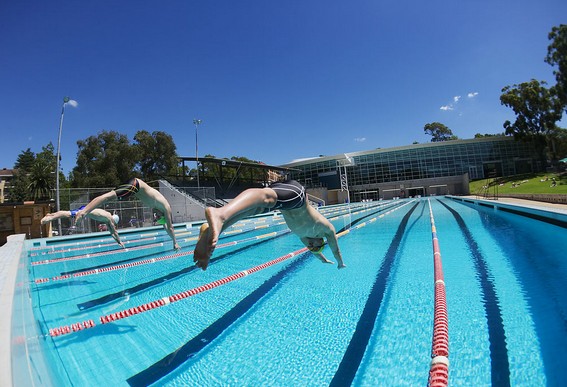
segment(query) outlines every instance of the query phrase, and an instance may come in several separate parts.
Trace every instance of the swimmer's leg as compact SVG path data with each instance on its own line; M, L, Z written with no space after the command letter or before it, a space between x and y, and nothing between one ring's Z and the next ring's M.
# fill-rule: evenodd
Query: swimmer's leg
M207 207L205 210L205 216L208 223L201 226L199 238L194 253L194 260L197 266L206 270L210 258L218 242L219 236L223 230L243 218L261 213L267 208L271 208L275 205L277 198L275 191L269 188L261 189L249 189L243 192L225 206L220 208Z

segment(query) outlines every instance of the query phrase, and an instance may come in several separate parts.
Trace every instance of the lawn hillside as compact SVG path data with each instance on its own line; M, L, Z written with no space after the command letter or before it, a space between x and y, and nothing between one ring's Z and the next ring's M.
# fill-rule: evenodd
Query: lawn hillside
M514 194L567 194L567 171L560 173L549 173L529 174L517 175L492 179L487 179L472 181L470 183L470 195L481 195L486 192L492 195L496 189L499 195Z

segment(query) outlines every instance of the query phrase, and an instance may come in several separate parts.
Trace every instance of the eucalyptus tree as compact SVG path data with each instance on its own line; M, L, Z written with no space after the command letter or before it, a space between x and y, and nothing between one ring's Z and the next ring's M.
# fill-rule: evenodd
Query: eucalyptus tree
M434 123L429 123L424 126L424 132L432 136L431 142L440 142L445 141L454 140L458 139L447 126L441 123L437 122L432 122Z
M553 144L559 130L556 124L561 118L561 103L558 97L549 89L545 86L546 82L532 79L531 81L504 87L500 98L501 104L511 108L516 115L516 120L513 122L506 120L503 125L507 135L513 135L515 139L533 143L533 144L541 159L545 160L546 156L545 151L547 147L554 159L554 149Z
M552 41L548 47L548 52L545 61L549 64L557 67L554 72L557 84L551 89L557 96L561 102L563 111L567 112L567 25L561 23L561 25L553 27L547 38Z

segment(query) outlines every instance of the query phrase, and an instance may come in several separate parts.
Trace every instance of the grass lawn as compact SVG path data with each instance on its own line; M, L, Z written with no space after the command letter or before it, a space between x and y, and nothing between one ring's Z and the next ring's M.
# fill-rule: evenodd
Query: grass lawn
M493 179L485 179L470 182L470 191L471 195L479 194L484 192L483 186L488 186L487 193L493 193L496 184L499 195L508 194L567 194L567 172L562 173L550 173L528 174L504 177ZM553 178L555 178L556 186L552 188Z

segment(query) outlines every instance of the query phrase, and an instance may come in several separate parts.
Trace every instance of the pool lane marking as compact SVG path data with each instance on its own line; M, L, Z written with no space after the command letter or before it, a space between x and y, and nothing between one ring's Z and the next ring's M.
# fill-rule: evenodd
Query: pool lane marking
M296 256L309 250L305 247L265 263L212 282L168 297L170 302L175 302L194 295L220 286L279 263ZM134 307L104 316L98 317L102 324L108 323L150 310L167 305L163 298L151 302ZM96 326L93 319L85 321L49 329L50 336L55 337L90 328ZM167 257L163 257L145 261L154 261L163 260ZM348 234L346 231L340 234L336 234L338 238ZM396 210L395 209L375 218L382 218L383 216ZM185 255L185 253L180 253L169 256L171 257ZM92 274L97 274L103 269L95 269ZM413 202L413 200L397 208L398 209ZM371 222L365 222L364 225L357 226L358 229ZM284 231L289 232L289 229ZM62 279L70 278L68 277Z
M338 368L329 385L337 387L348 386L352 385L365 353L371 336L376 324L376 319L382 303L390 275L398 253L410 217L420 203L416 203L413 207L409 209L400 222L393 238L377 273L361 315L358 321L353 334L339 364ZM413 203L413 200L407 203L408 204Z
M431 360L429 373L428 386L442 387L448 386L449 362L449 346L448 323L448 317L445 286L441 255L433 212L430 200L428 200L432 238L434 269L434 316L432 341Z
M438 199L439 203L445 207L454 217L464 237L469 248L480 284L480 288L482 295L483 304L486 316L488 329L491 372L491 381L492 385L505 386L510 386L510 367L506 342L506 338L502 313L492 274L491 274L486 261L474 237L463 219L457 211L450 206Z

